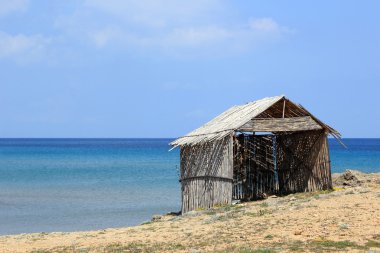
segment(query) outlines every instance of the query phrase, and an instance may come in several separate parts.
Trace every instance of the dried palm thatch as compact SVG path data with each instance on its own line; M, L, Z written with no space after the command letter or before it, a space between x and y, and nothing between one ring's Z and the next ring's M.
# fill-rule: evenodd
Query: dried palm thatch
M207 123L184 136L180 137L169 144L174 148L179 146L190 145L194 145L209 142L216 140L220 140L236 131L248 131L247 126L251 125L251 130L258 129L253 127L260 122L253 122L254 119L277 118L273 117L273 113L265 113L268 111L275 110L277 106L281 108L276 110L283 114L282 115L283 121L277 120L277 127L272 128L276 131L289 131L289 125L294 123L290 122L287 118L297 117L298 125L298 129L303 129L299 127L306 124L313 124L314 121L314 126L306 126L308 130L318 129L315 125L318 125L327 132L331 134L339 140L341 137L340 133L331 127L321 121L314 116L303 107L290 101L283 95L279 96L269 97L242 105L233 106L229 109ZM300 117L308 117L313 120L311 121L305 118L303 119Z

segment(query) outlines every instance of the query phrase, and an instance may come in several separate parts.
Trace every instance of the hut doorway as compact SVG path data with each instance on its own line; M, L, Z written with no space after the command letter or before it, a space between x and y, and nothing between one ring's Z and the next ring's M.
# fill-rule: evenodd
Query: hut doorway
M268 194L272 194L278 191L278 181L276 168L275 141L276 140L275 135L270 134L260 135L242 133L234 137L234 143L233 192L233 199L252 200L264 198Z
M289 193L328 189L332 187L330 179L331 177L327 138L326 133L322 130L309 131L286 133L281 133L258 135L254 133L242 133L234 136L233 141L233 182L232 199L237 200L253 200L262 199L272 194L285 194Z

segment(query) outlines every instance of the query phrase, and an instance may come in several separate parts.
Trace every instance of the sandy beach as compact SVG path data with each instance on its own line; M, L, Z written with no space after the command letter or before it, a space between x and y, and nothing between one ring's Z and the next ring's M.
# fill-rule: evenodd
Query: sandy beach
M272 196L265 200L237 204L230 206L218 207L212 210L202 210L190 212L184 216L170 215L156 215L150 221L135 227L115 228L96 231L40 233L0 236L0 252L7 252L150 252L323 252L327 251L342 252L375 252L380 251L380 173L364 174L353 171L349 171L342 174L333 174L334 191L303 193L293 194L281 197Z

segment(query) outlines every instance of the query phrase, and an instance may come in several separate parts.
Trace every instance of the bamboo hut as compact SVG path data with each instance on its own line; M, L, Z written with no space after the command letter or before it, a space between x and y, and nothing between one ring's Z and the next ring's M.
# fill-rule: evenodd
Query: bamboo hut
M339 132L321 121L314 116L302 106L291 101L284 96L266 98L242 105L232 107L204 125L170 143L173 148L180 147L180 177L182 196L182 213L201 208L209 208L216 205L231 204L233 200L253 200L263 198L271 194L284 194L288 193L332 189L330 160L327 136L330 134L340 140L341 136Z

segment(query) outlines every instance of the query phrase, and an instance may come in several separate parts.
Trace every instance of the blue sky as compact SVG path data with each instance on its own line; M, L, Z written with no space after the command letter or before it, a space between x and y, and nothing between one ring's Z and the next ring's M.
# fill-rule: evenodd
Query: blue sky
M380 137L380 26L380 1L238 1L210 0L206 1L142 0L0 0L0 137L175 137L180 136L199 126L231 106L266 97L283 94L306 107L322 120L341 131L344 137Z

